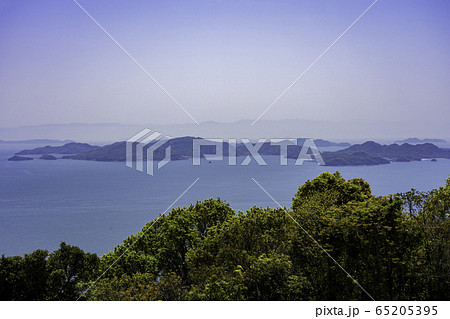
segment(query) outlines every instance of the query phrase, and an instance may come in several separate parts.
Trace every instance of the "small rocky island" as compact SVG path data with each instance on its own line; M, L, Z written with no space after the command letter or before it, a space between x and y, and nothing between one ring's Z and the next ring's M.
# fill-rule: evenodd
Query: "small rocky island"
M22 161L33 160L33 158L26 157L22 156L15 155L13 156L9 158L8 157L8 161Z
M57 158L55 156L47 154L44 155L43 154L40 158L39 156L39 159L44 160L57 160Z

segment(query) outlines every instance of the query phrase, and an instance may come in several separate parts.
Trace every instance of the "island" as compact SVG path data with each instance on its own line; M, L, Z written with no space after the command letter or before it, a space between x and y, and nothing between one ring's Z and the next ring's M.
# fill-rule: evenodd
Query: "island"
M85 160L94 161L113 162L117 161L123 163L126 159L126 141L121 141L93 150L79 154L62 156L62 159ZM171 160L182 160L192 158L192 141L195 137L183 137L179 138L174 138L167 141L168 145L172 146ZM153 154L153 160L161 161L165 156L165 148L158 148ZM147 152L143 151L143 160L147 160ZM155 143L150 143L146 145L145 150L149 147ZM136 149L134 149L132 154L136 155Z
M333 166L345 166L372 165L387 164L393 162L403 162L420 161L424 159L428 159L445 158L450 159L450 150L437 147L437 146L431 143L418 144L414 145L406 143L400 145L398 144L382 145L373 141L369 141L362 144L356 144L342 150L331 152L324 152L322 155L326 165Z
M81 143L71 142L61 146L48 146L50 145L29 150L22 150L14 155L35 155L56 154L77 154L87 152L94 150L100 149L100 146L93 146L89 144L85 143Z
M322 154L326 166L353 166L374 165L389 164L390 161L381 157L377 156L371 156L363 152L357 152L349 154L332 152L326 152Z
M396 162L404 162L419 161L425 159L450 158L450 149L440 148L431 143L413 144L408 143L384 145L372 141L368 141L362 144L335 143L323 140L315 140L316 145L322 145L322 148L329 146L338 146L351 145L343 149L336 151L326 151L321 153L326 166L347 166L380 165ZM23 150L15 155L44 154L45 158L40 159L52 159L49 154L71 154L61 157L65 159L112 162L126 162L126 140L101 147L82 143L69 143L63 146L57 147L48 146L31 150ZM171 161L192 159L194 140L203 138L188 136L169 139L162 145L166 147L158 147L153 153L153 160L160 161L166 157L166 148L170 145L171 151ZM266 142L261 145L258 152L261 156L280 156L280 146ZM298 159L305 138L299 138L297 145L288 145L287 150L287 158ZM236 156L247 156L251 155L245 144L239 142L236 146ZM200 155L217 153L214 145L201 146ZM230 144L224 141L222 152L224 157L229 157ZM147 149L156 142L149 142L142 150L142 160L147 161ZM136 157L136 142L132 149L134 159Z
M15 155L13 156L9 158L8 157L8 161L22 161L33 160L33 158L26 157Z
M57 158L55 156L47 154L44 155L43 154L40 158L39 156L39 159L44 160L57 160Z
M126 141L121 141L90 151L78 154L62 156L63 159L87 160L96 161L126 161ZM171 160L180 160L191 159L193 156L193 148L194 140L204 138L189 136L178 137L167 140L164 146L171 146ZM280 147L277 145L273 145L269 142L264 142L259 150L259 154L264 155L280 155ZM298 156L305 139L299 137L297 145L292 145L288 147L288 156ZM324 140L315 140L317 147L335 147L339 146L342 147L352 145L348 143L336 143ZM247 156L251 154L243 143L236 144L236 156ZM200 155L216 153L213 145L203 145L200 150ZM157 161L162 160L165 156L165 148L158 148L153 155L153 159ZM230 145L225 140L222 145L223 147L223 156L228 157ZM147 152L143 151L143 160L147 160ZM151 142L143 148L146 149L155 143ZM136 151L134 146L133 155Z

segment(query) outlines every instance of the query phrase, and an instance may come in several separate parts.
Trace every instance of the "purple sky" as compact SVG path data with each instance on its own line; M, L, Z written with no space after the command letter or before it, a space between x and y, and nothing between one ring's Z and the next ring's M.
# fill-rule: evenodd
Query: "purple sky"
M80 4L169 92L199 121L235 121L243 119L255 120L364 10L374 1L356 0L256 1L143 1L79 0ZM164 124L193 122L72 0L7 0L0 2L0 127L53 123L88 122L155 123ZM324 120L367 119L406 121L447 122L450 118L450 2L433 0L380 0L297 84L264 115L263 119L272 120L292 118Z

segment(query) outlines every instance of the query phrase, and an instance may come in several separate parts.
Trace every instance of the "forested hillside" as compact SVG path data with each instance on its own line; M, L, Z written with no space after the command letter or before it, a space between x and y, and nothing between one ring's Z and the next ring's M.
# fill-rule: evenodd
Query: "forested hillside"
M448 300L450 296L450 177L442 188L423 193L416 191L380 197L372 195L369 184L361 179L346 180L338 172L323 174L299 187L290 208L282 209L254 207L246 212L236 212L222 199L210 199L185 207L176 208L145 225L140 233L128 237L111 252L101 257L83 252L80 248L62 243L59 249L51 254L41 249L22 257L1 257L0 262L0 299L5 300L277 300L370 300L370 296L377 300Z

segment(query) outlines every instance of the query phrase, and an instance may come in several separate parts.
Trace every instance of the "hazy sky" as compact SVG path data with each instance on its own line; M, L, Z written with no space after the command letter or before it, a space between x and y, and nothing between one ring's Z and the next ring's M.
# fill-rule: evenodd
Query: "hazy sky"
M220 1L145 1L79 0L80 4L199 121L232 121L257 118L374 0ZM158 123L163 124L191 122L189 117L71 0L0 0L0 128L34 124L84 122ZM450 0L380 0L263 118L269 120L292 118L305 119L340 120L345 118L442 122L450 120Z

